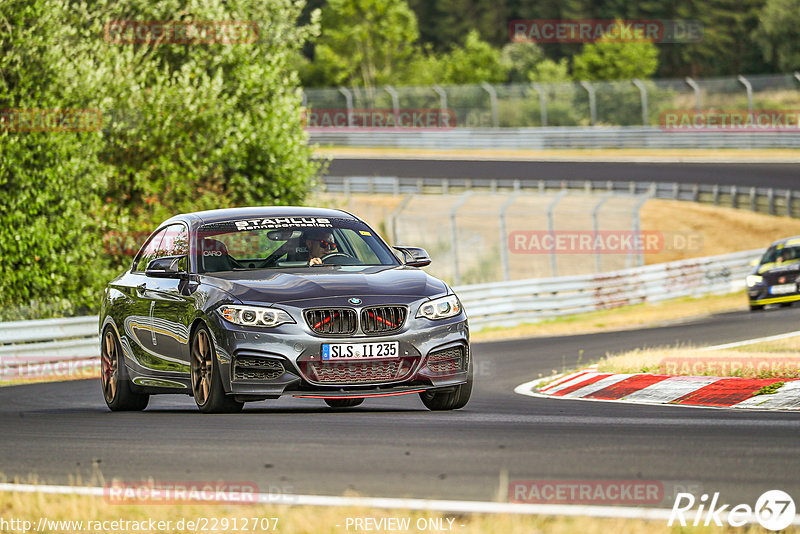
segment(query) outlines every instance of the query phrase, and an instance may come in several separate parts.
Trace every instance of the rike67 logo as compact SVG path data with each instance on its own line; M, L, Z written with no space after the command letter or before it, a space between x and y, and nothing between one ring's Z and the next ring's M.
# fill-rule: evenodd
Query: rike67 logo
M733 507L729 504L720 504L719 499L719 492L715 492L709 501L709 494L702 494L698 501L692 493L678 493L669 518L668 526L672 526L676 520L683 526L687 526L687 518L692 521L691 526L708 526L712 524L723 527L723 521L734 527L741 527L748 523L757 522L766 529L774 531L783 530L793 523L796 511L795 504L791 496L780 490L769 490L762 494L757 500L753 508L747 504L739 504ZM692 509L697 504L697 510Z

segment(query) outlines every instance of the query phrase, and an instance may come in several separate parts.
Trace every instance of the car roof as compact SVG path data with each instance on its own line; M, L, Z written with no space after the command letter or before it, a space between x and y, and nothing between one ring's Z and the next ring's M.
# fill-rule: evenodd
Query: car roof
M783 245L790 244L793 246L800 246L800 236L793 236L789 237L783 238L774 242L770 246L770 248L776 246L783 244Z
M259 207L246 207L211 210L194 212L176 215L164 222L160 226L181 221L187 223L191 229L207 224L233 220L275 217L316 217L339 218L358 220L355 216L343 210L313 207L291 206L263 206Z

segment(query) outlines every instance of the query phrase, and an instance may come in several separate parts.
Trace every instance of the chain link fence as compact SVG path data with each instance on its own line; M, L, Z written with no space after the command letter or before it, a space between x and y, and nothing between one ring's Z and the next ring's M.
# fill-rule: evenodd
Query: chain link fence
M662 113L668 110L699 110L704 109L749 110L800 109L800 73L745 76L706 79L644 80L562 83L538 83L505 85L415 86L383 86L371 88L305 88L304 105L309 109L341 110L344 117L353 111L374 110L388 110L398 114L405 110L438 109L454 118L446 127L465 128L505 128L579 126L651 126L660 124ZM345 121L338 127L353 127Z

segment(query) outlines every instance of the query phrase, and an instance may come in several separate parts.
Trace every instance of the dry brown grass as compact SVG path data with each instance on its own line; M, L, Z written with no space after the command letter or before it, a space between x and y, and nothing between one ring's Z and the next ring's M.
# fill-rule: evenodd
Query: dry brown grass
M698 250L667 252L645 255L645 264L659 263L695 257L709 256L733 252L767 247L771 242L784 237L800 234L800 219L772 216L748 211L687 202L652 199L645 203L641 211L642 229L646 231L677 232L691 232L702 236L702 248Z
M800 347L800 336L790 338L719 350L703 350L697 347L689 346L639 349L609 356L599 362L598 370L602 372L621 373L653 373L658 374L783 379L800 379L800 357L797 352Z
M126 532L147 533L183 533L188 529L177 529L177 521L204 518L220 520L227 519L230 528L235 518L242 524L243 518L278 518L277 530L248 530L248 532L279 532L283 534L315 534L355 532L354 527L346 528L348 518L409 518L412 526L419 519L454 518L453 531L459 534L528 534L541 533L556 534L624 532L630 534L673 533L742 533L767 532L759 527L730 528L708 527L668 527L665 520L653 521L575 517L555 517L520 515L452 515L402 510L327 507L246 505L242 506L216 505L117 505L108 503L100 497L15 493L0 493L0 517L6 520L15 519L32 522L34 528L40 519L74 521L170 521L163 530L145 528ZM106 532L87 528L85 522L83 530L73 529L46 530L50 532ZM241 528L224 530L219 527L211 532L243 532ZM437 532L437 530L422 530L412 527L407 532ZM398 532L389 530L375 530L372 532ZM784 532L797 532L793 526Z

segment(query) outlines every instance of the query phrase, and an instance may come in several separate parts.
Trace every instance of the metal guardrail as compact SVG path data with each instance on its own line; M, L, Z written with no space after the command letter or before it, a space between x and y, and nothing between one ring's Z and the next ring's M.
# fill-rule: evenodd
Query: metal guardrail
M507 327L562 316L613 308L625 305L659 301L672 298L691 296L696 297L714 294L724 294L744 288L744 278L752 268L750 263L764 252L758 249L724 255L664 263L598 274L483 284L455 287L469 317L471 329L478 330L488 327Z
M323 146L365 147L431 149L521 149L525 150L627 148L702 148L709 149L800 148L800 132L775 131L751 132L698 131L686 132L668 132L656 127L616 127L501 128L459 128L441 131L421 131L380 129L360 130L344 128L330 131L318 130L309 132L311 143Z
M800 218L800 191L765 187L740 187L733 185L688 184L684 183L620 181L564 180L479 179L427 178L371 176L325 176L321 187L327 192L349 195L354 193L385 194L449 194L470 191L487 191L493 193L511 192L520 193L542 193L567 190L588 193L609 193L639 195L648 195L654 198L687 201L739 208L772 215L785 215Z
M726 293L742 288L752 260L764 252L759 249L718 256L665 263L599 274L471 285L454 288L459 295L469 316L471 327L476 330L493 326L511 326L543 319L646 302L655 302L670 298ZM98 316L81 317L0 323L0 370L5 371L27 365L99 358Z

